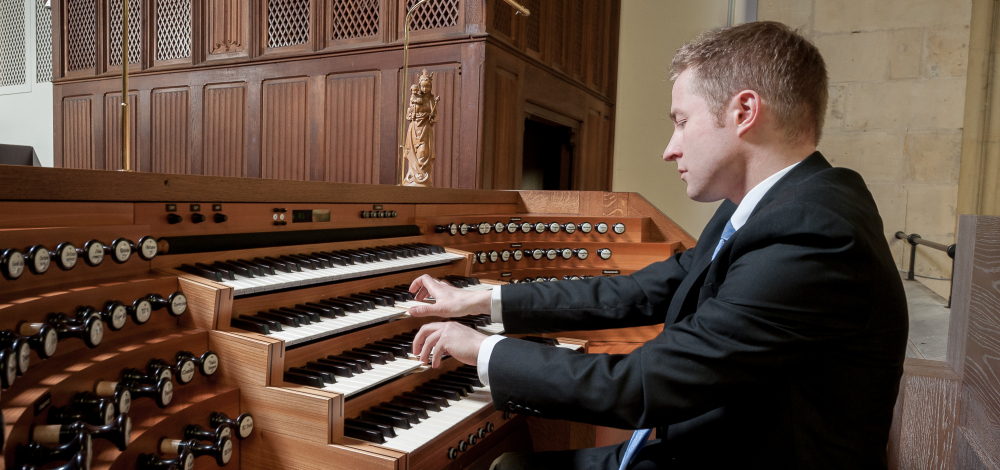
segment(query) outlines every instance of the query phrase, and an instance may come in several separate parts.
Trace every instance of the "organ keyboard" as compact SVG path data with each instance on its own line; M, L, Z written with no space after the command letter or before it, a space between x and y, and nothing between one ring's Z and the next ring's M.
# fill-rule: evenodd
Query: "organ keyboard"
M237 426L240 439L227 439L208 453L232 468L364 468L435 469L485 465L498 443L528 432L535 422L497 409L474 369L445 357L439 370L420 363L411 351L414 332L435 319L410 317L408 310L435 300L416 301L407 289L413 279L425 273L466 290L489 290L512 281L576 282L594 276L626 274L693 245L692 240L636 194L587 192L525 192L400 188L205 177L24 168L0 170L0 252L5 253L0 280L0 400L6 421L3 464L71 465L70 459L92 459L93 468L154 468L191 462L204 446L177 438L232 436L223 426ZM47 415L109 424L126 413L137 425L126 449L98 438L88 454L47 451L28 437L32 426L45 424ZM571 332L524 339L586 352L587 340L614 341L602 332ZM454 319L487 334L504 334L504 328L485 313ZM31 445L38 462L18 462L15 447ZM655 327L633 330L631 343L655 336ZM550 437L534 444L536 450L565 448ZM240 416L239 420L208 420L208 416ZM18 217L25 213L46 215L26 220Z

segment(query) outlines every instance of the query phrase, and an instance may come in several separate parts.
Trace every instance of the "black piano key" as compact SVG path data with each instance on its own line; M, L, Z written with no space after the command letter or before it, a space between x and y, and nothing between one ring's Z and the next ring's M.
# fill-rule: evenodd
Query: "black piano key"
M300 315L310 322L320 322L321 319L318 313L311 311L288 307L280 307L278 310L282 312L288 313L296 315Z
M336 383L335 379L331 373L323 371L312 370L308 368L292 367L287 371L306 375L310 375L320 377L324 383L330 383L328 384Z
M341 355L332 355L327 357L328 360L334 360L353 361L360 366L362 370L372 370L371 361L364 357L355 357L355 355L347 355L342 353Z
M411 429L410 421L403 417L365 410L361 414L361 419L366 421L379 423L401 428L406 429Z
M401 291L389 288L385 288L381 289L376 289L371 291L371 293L376 294L384 295L392 297L395 302L401 302L405 301L412 300L412 298L408 298L409 294L408 292L405 293Z
M351 301L359 303L369 310L376 308L372 301L366 299L353 297L345 297L341 296L343 297L338 297L339 300L346 301Z
M288 272L301 272L301 267L296 261L292 260L283 260L271 257L264 257L263 260L273 264L276 268L281 267Z
M230 326L241 329L255 332L261 334L271 334L268 325L239 318L232 318L230 322Z
M475 387L480 387L482 386L478 378L461 374L453 373L449 373L440 377L444 380L448 380L455 381L463 383L467 383Z
M414 413L419 419L428 419L429 416L425 408L396 403L386 402L382 402L379 406L383 408L391 409L399 411L408 412Z
M324 388L324 382L320 377L312 375L307 375L294 372L289 372L285 371L282 379L286 382L319 388Z
M478 378L478 370L476 366L466 365L463 364L456 368L456 371L465 372L473 374L477 376Z
M366 360L370 363L384 365L385 361L380 354L360 352L352 350L350 351L343 351L340 355L343 357L362 359Z
M412 341L394 338L387 338L379 341L381 342L398 346L404 348L409 353L412 349Z
M241 315L238 317L242 320L254 322L264 324L269 327L270 330L275 332L280 331L284 331L280 323L272 320L260 317L245 315Z
M287 326L294 327L299 327L300 325L298 319L288 315L273 314L275 313L261 311L256 314L257 317L275 321Z
M350 264L348 258L331 253L327 252L313 252L312 255L322 257L329 260L334 267L339 266L346 266Z
M360 310L356 304L348 304L332 299L324 299L316 302L322 306L326 306L338 308L346 312L354 313L358 313Z
M456 393L460 396L468 396L468 390L465 385L454 384L446 382L431 380L422 385L433 389L440 389L444 391L451 391Z
M294 310L298 311L309 312L325 318L336 318L337 316L335 312L332 308L323 306L318 304L299 304L295 305Z
M438 398L444 398L454 400L458 400L462 397L457 392L438 389L426 386L418 386L413 391L414 393Z
M401 411L394 409L378 406L374 406L369 409L369 411L375 412L388 415L402 417L408 420L411 425L419 424L420 420L418 416L415 413L407 411Z
M235 275L239 275L244 277L251 278L255 277L249 270L243 267L235 265L231 265L227 263L220 261L215 261L211 266L215 267L222 270L230 271Z
M353 305L357 307L361 311L365 311L370 310L373 308L371 305L367 304L359 299L354 299L347 297L341 297L326 299L334 302L338 302L342 303L346 305Z
M345 365L325 363L320 360L308 362L306 368L332 373L332 374L343 377L353 377L354 373L350 367ZM360 373L360 369L358 369L358 373Z
M292 263L299 267L299 269L308 269L313 270L318 269L317 265L312 262L313 261L300 259L286 255L283 255L278 257L279 260L289 263Z
M300 325L307 325L311 323L311 317L305 314L289 311L282 309L270 309L268 313L279 315L287 316L298 320Z
M314 262L315 265L317 262L320 269L327 269L333 267L333 263L329 260L324 258L314 256L310 254L298 254L293 256L297 257L310 260Z
M378 348L360 347L358 348L352 348L352 351L363 353L370 353L379 355L382 359L382 360L387 362L391 361L395 361L395 354L391 351L384 348Z
M391 306L395 303L391 299L381 295L367 294L363 293L350 294L350 297L356 299L369 301L378 306Z
M429 395L415 392L405 392L401 394L402 397L409 398L419 399L432 401L438 404L442 408L450 406L450 405L446 399L442 397Z
M441 409L439 405L435 402L430 400L417 399L397 396L392 399L392 403L433 411L440 411Z
M542 344L553 346L557 346L559 344L557 340L551 338L547 338L536 336L532 336L528 335L530 336L525 336L520 339L537 343Z
M335 251L330 251L330 253L348 260L348 265L352 265L359 264L367 262L363 257L357 254L351 253L341 250L333 250Z
M267 275L276 275L276 270L272 265L266 264L259 262L259 258L252 260L242 259L236 260L243 263L246 265L250 265L254 266L258 268L262 274Z
M467 381L457 381L442 376L429 382L432 383L446 385L460 386L464 388L468 394L474 392L473 385Z
M361 365L355 362L338 359L322 358L318 358L315 362L336 367L343 367L353 374L349 376L348 375L338 374L339 375L350 377L354 374L358 374L362 373Z
M248 270L255 276L261 276L265 274L261 272L261 268L255 265L247 263L239 260L228 260L224 263L231 265L238 266Z
M235 280L235 276L229 271L215 266L210 266L203 263L195 263L195 266L204 270L212 271L216 272L221 275L221 280Z
M342 250L343 252L359 256L362 260L362 262L367 263L372 263L381 261L375 257L371 254L360 250L346 249L347 250Z
M462 374L452 373L451 375L470 381L474 387L482 387L484 386L476 374L466 375Z
M383 444L386 442L385 438L381 432L377 430L366 429L344 423L344 436L378 444Z
M367 422L359 419L353 419L347 418L345 420L345 424L364 429L372 430L381 432L385 437L390 438L396 437L396 434L393 428L384 424L374 423Z
M393 353L397 357L407 357L408 352L407 348L395 344L387 343L383 341L375 341L375 342L367 344L366 347L373 348L385 349Z
M320 313L320 315L325 316L329 318L333 318L346 316L344 309L338 306L326 305L320 303L306 302L307 303L297 305L296 307L303 305L307 307L311 307L317 309Z
M206 278L213 281L220 282L223 280L221 273L216 271L196 266L184 264L177 268L178 270Z

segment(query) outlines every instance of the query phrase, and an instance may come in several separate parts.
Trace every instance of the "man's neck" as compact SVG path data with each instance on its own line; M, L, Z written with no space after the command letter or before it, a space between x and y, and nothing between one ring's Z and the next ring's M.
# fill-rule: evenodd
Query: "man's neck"
M735 197L729 199L738 206L750 190L772 175L791 165L801 161L816 151L816 145L809 145L787 146L767 149L761 148L748 153L742 187L736 191Z

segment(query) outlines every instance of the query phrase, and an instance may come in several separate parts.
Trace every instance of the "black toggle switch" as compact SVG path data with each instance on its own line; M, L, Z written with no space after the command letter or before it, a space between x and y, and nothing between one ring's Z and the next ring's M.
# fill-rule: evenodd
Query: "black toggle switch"
M202 214L198 213L194 213L192 214L191 215L191 221L196 224L203 223L206 219L206 217Z
M179 215L174 213L169 213L171 214L167 214L167 220L168 224L172 224L170 225L177 224L183 222L183 217Z
M215 223L222 223L228 221L228 217L224 214L220 213L216 213L215 215L214 213L213 219Z

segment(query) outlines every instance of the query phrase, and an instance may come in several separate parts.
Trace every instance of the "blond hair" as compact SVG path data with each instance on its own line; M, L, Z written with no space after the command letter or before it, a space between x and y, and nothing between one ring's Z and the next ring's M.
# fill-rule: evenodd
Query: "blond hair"
M704 98L715 116L717 125L722 126L725 107L735 94L744 90L753 90L759 94L764 105L773 111L778 125L787 140L795 143L812 135L817 145L820 141L828 97L828 81L825 63L818 49L807 39L785 25L777 22L755 22L704 33L679 49L671 63L671 80L675 80L685 70L691 69L695 75L693 85L694 91Z

